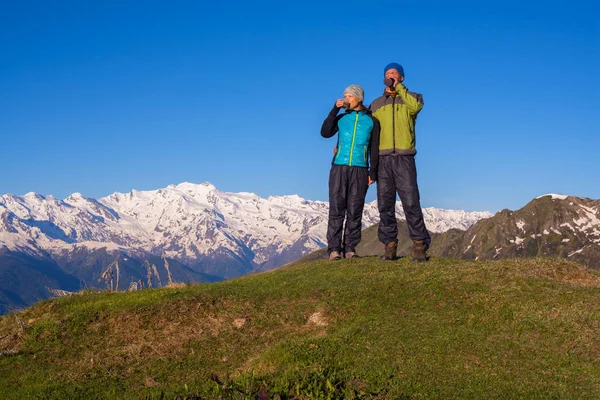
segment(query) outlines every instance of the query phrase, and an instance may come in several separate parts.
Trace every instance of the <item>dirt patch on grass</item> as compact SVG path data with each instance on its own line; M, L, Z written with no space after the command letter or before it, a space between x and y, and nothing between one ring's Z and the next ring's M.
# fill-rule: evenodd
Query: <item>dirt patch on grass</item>
M242 328L245 324L246 326L247 319L245 318L236 318L233 322L233 326L238 329Z
M551 269L547 272L547 276L550 278L568 282L583 286L600 287L600 274L594 272L582 266L570 264L563 264Z
M510 279L514 278L537 279L542 278L571 283L579 286L600 287L600 273L584 266L576 263L560 259L544 258L532 258L528 259L514 259L486 260L478 262L463 263L462 268L463 272L467 267L471 272L472 280L479 280L483 275L478 273L479 269L483 268L487 269L490 274L490 279L499 282L506 278ZM466 275L463 279L467 279Z
M188 352L188 344L193 341L200 341L207 337L214 337L225 331L235 329L234 319L226 309L217 309L211 306L207 307L200 303L193 305L188 301L180 301L174 303L164 304L158 309L152 308L126 311L104 321L108 331L105 336L110 347L125 354L132 356L153 356L157 357L172 356L180 356Z
M307 323L310 324L321 327L327 326L328 324L327 318L325 316L323 311L318 311L312 314L311 314L309 318Z
M600 287L600 273L599 273L581 265L569 262L558 262L555 260L536 260L532 263L534 267L525 274L532 277L535 275L555 280L567 282L581 286Z

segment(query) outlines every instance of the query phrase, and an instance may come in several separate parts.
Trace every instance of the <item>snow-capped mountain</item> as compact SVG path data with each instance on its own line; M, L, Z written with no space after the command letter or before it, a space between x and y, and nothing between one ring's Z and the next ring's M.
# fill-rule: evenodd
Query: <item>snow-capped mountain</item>
M62 200L29 192L21 197L9 194L0 196L0 247L32 255L47 253L53 257L62 256L78 248L97 249L101 248L128 253L146 253L165 257L193 266L217 255L234 258L249 265L249 269L276 267L324 246L326 242L328 202L306 200L296 195L262 198L252 193L230 193L220 191L209 183L197 184L184 183L152 191L132 191L126 194L118 193L97 200L75 193ZM428 229L433 232L442 232L452 228L464 230L480 219L493 216L487 212L470 212L425 208L424 213ZM376 201L365 205L363 224L365 228L379 222ZM399 202L397 208L399 219L403 218L402 208Z

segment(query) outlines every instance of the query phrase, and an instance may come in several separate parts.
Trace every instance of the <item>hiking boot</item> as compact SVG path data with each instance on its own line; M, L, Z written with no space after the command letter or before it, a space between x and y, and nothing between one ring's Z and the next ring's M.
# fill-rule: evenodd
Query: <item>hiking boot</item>
M350 252L346 252L345 254L345 258L347 259L358 258L358 257L355 252L351 251Z
M418 262L423 262L427 261L427 258L426 251L428 247L422 240L416 240L418 241L413 241L413 256L412 260Z
M329 259L330 261L341 260L342 258L340 252L336 251L332 251L329 255Z
M384 246L386 247L385 248L384 254L381 258L384 260L396 260L397 258L397 242L391 242Z

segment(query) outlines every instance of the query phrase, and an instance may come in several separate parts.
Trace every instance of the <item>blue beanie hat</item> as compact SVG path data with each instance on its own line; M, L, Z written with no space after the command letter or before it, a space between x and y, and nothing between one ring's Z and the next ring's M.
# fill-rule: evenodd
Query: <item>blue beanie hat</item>
M390 69L395 69L399 72L402 77L405 77L403 68L400 64L396 63L389 63L384 69L384 74Z

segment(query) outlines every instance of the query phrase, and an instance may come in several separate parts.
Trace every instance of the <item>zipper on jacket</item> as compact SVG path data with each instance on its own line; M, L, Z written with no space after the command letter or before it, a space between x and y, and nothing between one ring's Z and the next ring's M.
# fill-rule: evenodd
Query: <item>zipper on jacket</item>
M350 152L349 166L352 166L353 152L356 134L357 129L358 117L359 117L358 112L356 112L356 116L354 126L352 141Z
M391 98L393 98L392 111L392 128L393 148L393 154L395 154L396 147L395 144L395 133L396 135L395 128L395 96Z

